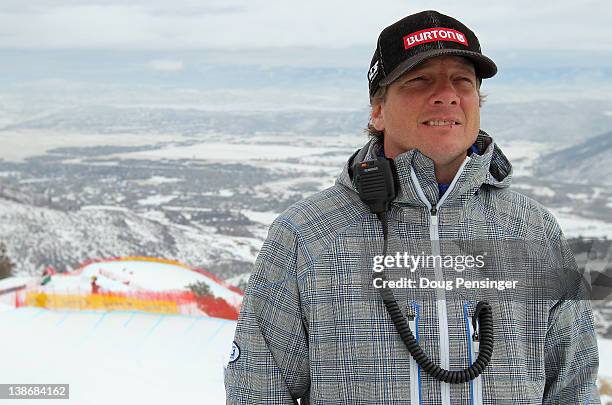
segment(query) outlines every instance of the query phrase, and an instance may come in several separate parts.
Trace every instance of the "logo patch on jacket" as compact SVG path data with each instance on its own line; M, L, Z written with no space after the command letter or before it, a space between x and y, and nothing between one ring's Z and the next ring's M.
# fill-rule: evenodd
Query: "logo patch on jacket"
M229 359L229 363L233 363L233 362L237 361L240 355L240 349L236 342L234 340L232 343L231 351Z

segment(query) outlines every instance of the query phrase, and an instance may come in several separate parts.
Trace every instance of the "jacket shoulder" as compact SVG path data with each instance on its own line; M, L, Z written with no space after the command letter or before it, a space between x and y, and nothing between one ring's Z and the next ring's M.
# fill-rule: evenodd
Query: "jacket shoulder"
M311 195L293 204L284 211L280 216L291 223L300 230L304 231L310 228L321 228L324 224L331 225L336 229L344 224L355 221L369 211L367 207L359 198L355 192L340 184L337 183L326 189Z
M559 223L549 209L536 200L525 195L510 188L492 189L490 203L494 208L499 218L503 218L512 221L513 225L523 224L525 227L525 236L529 238L538 239L550 239L557 240L562 237L562 232Z
M326 246L340 233L348 227L358 222L366 215L371 214L367 206L362 202L354 191L341 184L337 183L322 191L313 194L308 197L293 204L282 213L275 222L282 222L289 225L309 250L315 249L312 253L316 255L316 251Z

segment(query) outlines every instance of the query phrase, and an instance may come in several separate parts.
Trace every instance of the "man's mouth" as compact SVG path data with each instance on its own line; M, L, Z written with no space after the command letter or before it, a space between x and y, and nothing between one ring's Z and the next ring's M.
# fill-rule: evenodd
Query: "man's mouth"
M456 125L460 125L460 123L456 121L450 120L429 120L431 121L426 121L422 123L423 125L430 126L443 126Z

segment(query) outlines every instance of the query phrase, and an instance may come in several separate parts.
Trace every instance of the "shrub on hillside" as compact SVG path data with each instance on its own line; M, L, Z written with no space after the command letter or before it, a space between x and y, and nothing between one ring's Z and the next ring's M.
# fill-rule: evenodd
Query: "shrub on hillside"
M197 297L211 296L213 295L208 284L202 281L198 281L196 282L188 285L189 290L193 292Z
M5 243L0 242L0 279L6 278L12 276L12 273L14 265L13 263L7 255Z

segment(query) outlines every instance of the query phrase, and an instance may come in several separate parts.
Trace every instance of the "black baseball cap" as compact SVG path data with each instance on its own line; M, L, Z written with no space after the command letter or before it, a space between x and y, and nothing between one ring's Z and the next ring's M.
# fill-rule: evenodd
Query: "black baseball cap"
M481 79L493 77L498 69L493 61L482 54L480 44L475 34L461 22L451 17L433 10L429 10L408 16L387 27L380 33L368 73L370 99L379 87L391 84L402 75L424 61L434 57L446 55L453 55L466 57L473 62L477 76Z

